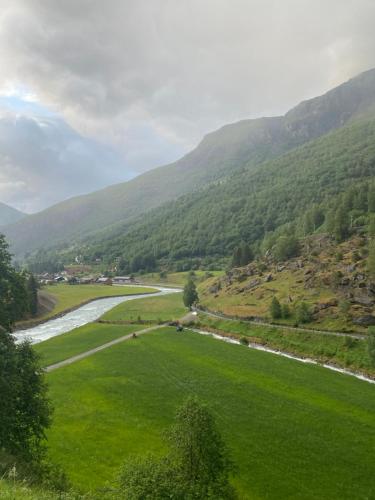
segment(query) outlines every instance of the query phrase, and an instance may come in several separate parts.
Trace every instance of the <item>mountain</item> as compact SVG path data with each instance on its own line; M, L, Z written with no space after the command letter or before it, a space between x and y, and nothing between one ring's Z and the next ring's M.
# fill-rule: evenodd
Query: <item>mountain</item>
M23 218L27 215L5 204L0 202L0 227L10 224L14 223Z
M351 218L353 226L367 223L368 211L372 211L368 203L369 194L373 188L375 198L375 112L372 117L368 116L297 148L286 154L255 167L251 165L234 174L224 182L209 186L203 190L188 194L145 215L127 231L118 236L102 235L85 241L78 251L93 260L98 257L108 258L109 263L120 257L132 263L130 271L151 268L155 259L165 264L179 261L187 265L193 259L203 259L206 265L219 259L230 256L236 246L245 241L257 248L267 236L276 238L282 234L295 233L303 235L316 229L317 223L308 221L308 217L318 219L321 226L324 222L328 227L345 194L345 212L343 216L343 224Z
M225 182L236 172L255 169L263 163L346 124L369 112L375 104L375 70L370 70L321 96L302 103L282 117L263 118L243 121L225 126L205 137L196 149L175 163L152 170L130 181L91 194L70 199L7 227L6 234L12 245L12 250L18 254L60 244L69 245L86 237L103 231L107 234L107 229L112 226L112 233L128 231L139 216L183 195L205 189L209 186Z

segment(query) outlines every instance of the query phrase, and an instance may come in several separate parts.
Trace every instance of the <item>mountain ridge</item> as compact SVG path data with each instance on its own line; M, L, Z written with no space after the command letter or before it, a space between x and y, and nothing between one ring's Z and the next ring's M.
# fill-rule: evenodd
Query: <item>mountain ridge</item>
M244 168L252 168L340 127L366 113L375 103L375 70L370 70L350 80L321 96L302 102L283 116L252 119L225 125L216 131L207 134L195 149L176 162L149 171L125 183L115 185L93 193L65 201L7 227L5 231L15 253L20 254L40 248L64 243L69 244L78 239L92 235L110 226L121 224L124 230L142 215L184 195L201 189L213 183L221 182L233 173Z
M2 228L7 225L15 222L27 216L26 214L4 203L0 202L0 228Z

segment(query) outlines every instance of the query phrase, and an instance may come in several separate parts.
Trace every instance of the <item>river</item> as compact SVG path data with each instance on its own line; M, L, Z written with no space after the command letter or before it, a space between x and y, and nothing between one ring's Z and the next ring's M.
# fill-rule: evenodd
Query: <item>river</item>
M96 299L91 302L61 316L57 318L49 320L37 326L28 329L16 331L14 335L18 342L25 340L29 340L32 344L41 342L70 331L76 328L99 319L102 315L117 305L127 301L148 297L144 294L127 296L119 296L107 298ZM181 291L179 289L175 289L157 286L152 286L152 288L157 289L157 293L150 294L152 297L164 295Z

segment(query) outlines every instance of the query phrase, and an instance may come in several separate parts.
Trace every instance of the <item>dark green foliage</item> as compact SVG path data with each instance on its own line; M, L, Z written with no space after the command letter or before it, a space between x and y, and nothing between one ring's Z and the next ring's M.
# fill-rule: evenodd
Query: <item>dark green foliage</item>
M0 330L0 450L27 461L38 461L41 456L44 433L50 422L51 409L47 398L43 372L40 366L38 356L27 342L16 345L12 337L6 332Z
M282 311L280 303L276 297L273 297L270 307L270 312L272 319L280 319L282 316Z
M291 316L291 312L289 307L288 304L283 304L281 307L281 311L282 317L283 319L287 319Z
M333 233L337 241L340 242L346 239L349 234L349 218L347 208L345 205L340 205L337 210L334 217L334 222Z
M296 306L296 320L298 324L302 323L309 323L312 319L312 314L310 308L307 303L303 302L302 302Z
M188 281L184 288L183 297L183 301L185 306L190 308L192 305L198 301L198 294L196 289L196 285L191 277Z
M28 277L27 282L27 289L28 295L29 309L32 316L34 316L37 314L38 306L38 284L35 278L31 273Z
M212 415L195 398L189 398L177 412L175 424L166 436L170 449L170 454L163 458L159 458L149 455L142 459L136 458L127 461L121 470L119 479L120 487L120 492L125 498L134 500L153 499L212 499L223 500L236 498L235 492L229 483L228 476L233 469L233 465L228 457L228 452L217 429Z
M375 328L373 327L369 327L368 331L367 348L371 364L375 367Z
M3 236L0 234L0 326L7 331L11 330L14 322L23 318L29 313L31 308L30 297L28 292L26 276L22 273L17 272L11 264L11 257L8 250L8 246Z
M298 255L299 251L299 244L298 239L293 236L281 236L277 241L273 251L275 258L279 261L287 260Z
M254 256L250 246L246 243L242 243L240 246L236 247L233 253L232 260L232 267L238 267L245 266L251 262L253 260Z

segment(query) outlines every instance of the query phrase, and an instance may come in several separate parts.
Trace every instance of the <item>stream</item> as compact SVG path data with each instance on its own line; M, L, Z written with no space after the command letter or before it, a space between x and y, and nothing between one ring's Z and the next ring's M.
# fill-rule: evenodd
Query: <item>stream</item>
M120 296L96 299L86 304L57 318L51 319L39 325L23 330L17 331L13 334L17 341L29 340L33 344L41 342L70 331L78 327L85 325L98 319L105 313L117 305L128 301L147 297L149 295L141 294L136 295ZM158 292L150 294L151 298L172 293L180 292L182 290L156 286L151 287L158 290ZM137 285L132 285L135 289Z

